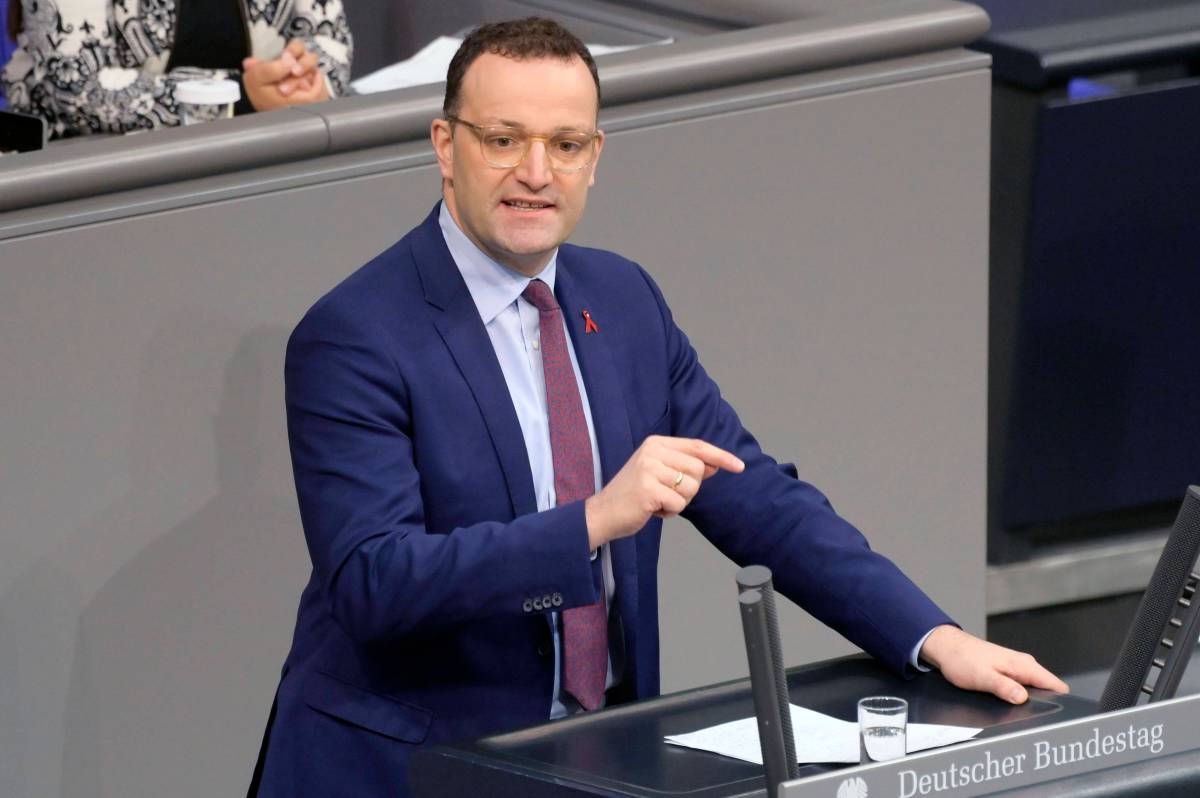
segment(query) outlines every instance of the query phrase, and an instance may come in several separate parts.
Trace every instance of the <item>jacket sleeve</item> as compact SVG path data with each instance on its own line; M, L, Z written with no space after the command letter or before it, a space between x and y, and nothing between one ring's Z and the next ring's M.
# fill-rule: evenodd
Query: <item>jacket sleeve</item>
M898 672L909 673L912 649L933 626L954 622L889 560L871 549L862 533L836 513L824 495L813 486L798 479L794 465L777 463L761 449L700 363L685 334L676 326L660 291L647 275L663 320L668 351L672 434L703 439L734 453L747 465L741 474L721 472L706 480L683 515L727 556L739 565L762 564L772 569L775 587L805 610Z
M27 4L18 46L3 74L6 94L12 109L45 118L53 138L88 133L118 133L178 125L178 111L173 87L180 81L205 77L228 77L226 71L180 68L163 75L146 69L131 57L125 37L150 37L156 35L156 25L166 22L149 14L135 25L119 31L108 0L74 0L68 5L69 17L53 3Z
M582 500L508 521L484 522L435 533L426 529L421 477L414 459L414 435L438 436L428 423L415 430L406 384L392 358L386 337L350 311L319 303L299 325L289 341L285 366L285 391L290 449L304 532L317 581L336 621L359 642L382 641L484 618L528 614L527 598L558 594L563 609L595 602Z
M346 96L351 93L350 80L353 51L353 40L341 0L296 0L294 11L285 31L285 39L299 38L304 41L308 49L317 53L319 67L326 77L332 97Z

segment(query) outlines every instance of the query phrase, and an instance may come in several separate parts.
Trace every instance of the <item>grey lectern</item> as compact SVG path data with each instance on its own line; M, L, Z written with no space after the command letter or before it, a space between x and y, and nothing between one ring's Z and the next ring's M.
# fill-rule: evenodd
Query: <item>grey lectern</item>
M482 795L499 798L547 798L563 796L622 796L710 798L766 795L763 767L718 755L667 744L663 737L755 715L749 680L738 680L581 715L475 741L436 747L413 754L410 787L415 798L454 795ZM1069 696L1043 694L1016 708L989 696L957 690L936 673L922 674L911 680L900 679L871 658L856 656L790 669L786 677L790 701L844 720L854 720L857 700L865 695L894 694L909 700L911 721L983 727L985 737L1088 716L1095 711L1091 702ZM842 766L804 765L798 769L801 779L831 772Z

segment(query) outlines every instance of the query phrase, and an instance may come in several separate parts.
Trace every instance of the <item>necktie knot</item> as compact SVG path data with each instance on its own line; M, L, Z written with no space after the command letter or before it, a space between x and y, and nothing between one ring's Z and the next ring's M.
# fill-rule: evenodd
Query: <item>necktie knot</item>
M522 297L541 312L550 312L560 309L551 290L545 282L539 279L532 279L522 293Z

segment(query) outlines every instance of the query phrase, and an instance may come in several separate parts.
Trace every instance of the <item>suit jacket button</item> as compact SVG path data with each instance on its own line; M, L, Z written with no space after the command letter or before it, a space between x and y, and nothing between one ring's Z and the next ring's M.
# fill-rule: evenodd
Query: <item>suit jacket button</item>
M552 598L550 594L547 594L542 597L543 608L547 610L551 609L552 605Z
M542 603L542 599L535 597L532 601L532 605L535 610L540 610L544 609Z
M533 607L533 602L528 598L523 601L523 608L524 612L528 613L532 611Z
M563 599L560 593L555 592L552 597L551 602L552 606L557 608L563 604Z

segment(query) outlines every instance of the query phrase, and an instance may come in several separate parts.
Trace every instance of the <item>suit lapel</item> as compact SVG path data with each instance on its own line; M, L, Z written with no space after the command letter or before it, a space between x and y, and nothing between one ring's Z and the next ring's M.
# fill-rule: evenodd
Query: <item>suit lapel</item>
M555 291L579 364L586 389L601 462L602 482L606 485L633 454L633 438L619 374L603 331L605 319L595 320L601 331L589 334L585 332L584 309L594 315L596 295L589 297L587 289L581 284L572 268L571 257L575 254L564 247L559 250L555 284ZM632 634L636 626L638 602L636 537L625 537L610 544L620 612L624 626L628 646L632 645Z
M412 241L413 258L421 279L427 301L444 312L433 322L470 389L483 417L501 465L515 517L537 512L536 497L523 436L503 374L490 339L464 281L445 244L438 222L439 205L415 232Z

